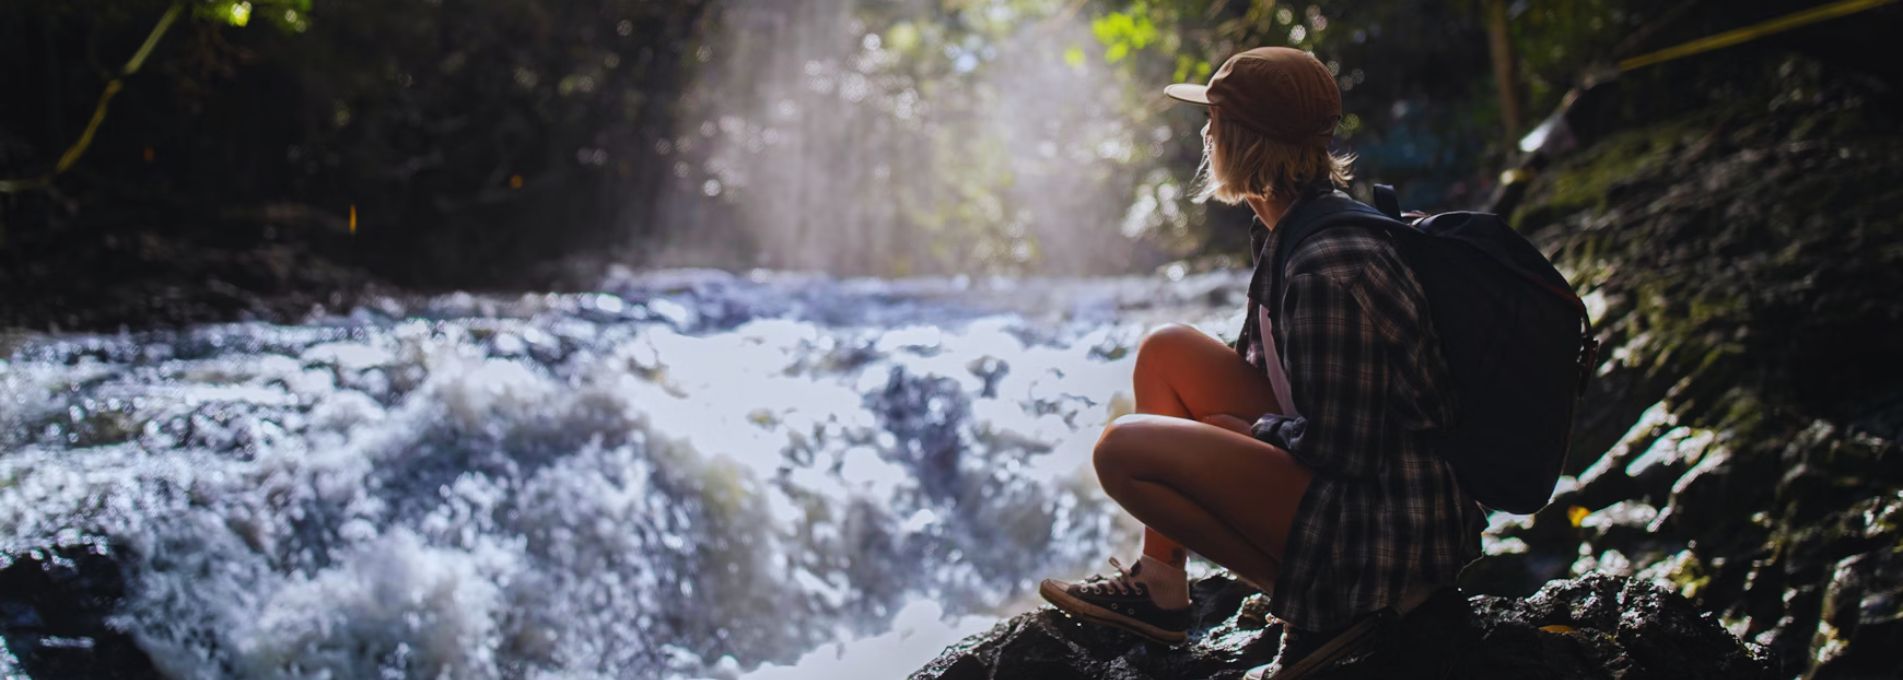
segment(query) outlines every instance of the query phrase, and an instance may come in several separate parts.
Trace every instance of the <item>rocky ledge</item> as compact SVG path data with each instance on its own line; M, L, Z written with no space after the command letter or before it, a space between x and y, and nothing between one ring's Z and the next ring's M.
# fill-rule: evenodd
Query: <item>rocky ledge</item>
M18 555L0 554L0 638L4 638L4 649L0 649L0 677L71 678L159 678L154 665L129 634L111 622L125 595L125 578L113 547L100 543L28 551Z
M1577 579L1552 581L1525 599L1490 596L1436 598L1407 618L1389 625L1374 649L1318 675L1318 680L1438 678L1540 680L1619 678L1623 680L1720 678L1734 680L1777 677L1763 648L1737 639L1686 599L1651 582L1590 573ZM1106 679L1201 678L1232 680L1274 657L1282 625L1266 616L1263 597L1226 577L1208 577L1192 585L1195 608L1189 642L1174 647L1150 643L1124 632L1076 621L1047 606L1013 618L953 646L912 676L912 680Z

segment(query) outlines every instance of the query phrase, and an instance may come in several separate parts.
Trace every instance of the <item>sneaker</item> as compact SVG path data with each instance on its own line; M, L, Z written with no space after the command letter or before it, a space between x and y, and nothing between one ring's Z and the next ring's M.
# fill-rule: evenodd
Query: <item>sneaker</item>
M1118 560L1112 558L1108 561L1117 572L1114 576L1095 575L1082 582L1069 582L1052 579L1042 580L1039 590L1041 596L1060 610L1076 618L1125 630L1158 642L1173 644L1186 640L1191 610L1187 605L1177 608L1163 608L1153 596L1150 585L1141 575L1146 564L1153 563L1160 569L1167 566L1146 557L1126 571Z
M1439 591L1425 590L1409 595L1395 605L1362 615L1346 626L1328 631L1307 631L1295 628L1284 622L1280 649L1275 660L1268 664L1251 669L1243 676L1244 680L1299 680L1309 677L1339 661L1368 651L1375 640L1375 634L1386 622L1406 616Z
M1370 634L1378 624L1378 615L1369 614L1344 627L1329 631L1316 632L1297 629L1284 623L1280 649L1275 660L1268 664L1251 669L1243 676L1244 680L1297 680L1308 677L1338 661L1366 650L1374 637Z

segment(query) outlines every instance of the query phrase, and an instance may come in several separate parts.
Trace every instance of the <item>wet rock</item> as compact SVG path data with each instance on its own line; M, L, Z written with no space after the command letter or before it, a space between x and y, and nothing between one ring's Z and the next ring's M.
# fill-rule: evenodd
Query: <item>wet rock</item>
M0 634L12 656L29 676L44 678L138 678L159 677L150 660L127 633L114 627L111 620L125 592L124 576L111 548L102 545L36 550L16 557L0 571Z
M896 365L891 369L887 385L882 390L866 397L866 405L878 415L884 427L897 439L896 451L918 476L926 493L933 498L954 498L960 495L964 483L959 472L959 456L965 444L960 429L970 413L970 400L956 380L947 377L915 375Z
M1903 574L1888 566L1903 543L1903 527L1876 508L1903 493L1901 429L1903 364L1894 360L1894 338L1903 332L1903 251L1874 248L1903 234L1903 186L1889 180L1903 170L1903 139L1891 86L1853 77L1800 56L1710 65L1692 82L1731 94L1685 99L1674 110L1635 114L1626 106L1648 100L1634 90L1599 97L1610 106L1572 113L1581 147L1540 167L1515 210L1515 223L1548 252L1595 307L1605 362L1580 406L1568 471L1577 474L1549 508L1530 518L1501 524L1485 562L1470 571L1488 593L1515 593L1549 573L1552 556L1566 556L1565 576L1596 569L1656 577L1748 639L1772 649L1780 677L1894 677L1896 609L1885 594L1903 591Z
M1821 617L1818 672L1819 676L1890 677L1903 676L1903 658L1894 651L1903 646L1903 573L1903 545L1884 550L1855 555L1838 562L1823 602Z
M123 329L169 328L245 319L295 323L319 310L345 309L400 291L363 270L331 257L324 240L280 242L258 235L230 243L214 238L165 238L152 231L119 228L84 227L13 235L0 255L0 298L10 302L0 308L0 327L52 331L112 331ZM255 223L228 232L257 233ZM74 272L111 273L107 275L75 276Z
M1327 680L1431 678L1496 678L1751 679L1777 677L1764 650L1734 637L1685 598L1649 581L1594 574L1575 579L1554 581L1527 598L1480 596L1466 599L1448 590L1400 622L1388 624L1374 648L1315 677ZM1269 662L1277 650L1282 624L1261 617L1259 597L1244 597L1253 591L1225 577L1211 577L1193 584L1196 610L1189 643L1174 647L1154 644L1116 630L1075 621L1047 607L1015 617L954 646L911 677L915 680L1086 678L1133 680L1160 678L1238 678L1251 667Z
M997 394L997 385L1002 378L1009 373L1009 364L1003 360L989 355L986 355L967 363L967 370L984 382L980 392L980 396L987 398L995 398Z
M1279 640L1280 628L1260 626L1259 613L1252 628L1238 613L1252 590L1229 578L1203 578L1192 585L1192 643L1175 647L1149 642L1124 632L1075 620L1047 607L1006 620L990 630L958 643L911 677L915 680L944 680L1030 678L1048 679L1089 678L1124 679L1240 677L1252 660L1272 657Z

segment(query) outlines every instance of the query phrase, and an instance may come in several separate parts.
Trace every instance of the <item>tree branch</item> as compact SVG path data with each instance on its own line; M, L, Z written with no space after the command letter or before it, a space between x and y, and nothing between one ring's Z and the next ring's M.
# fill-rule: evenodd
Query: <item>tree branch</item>
M137 73L154 48L178 18L185 8L185 2L174 2L153 28L142 45L114 78L105 85L87 126L80 136L61 156L52 171L40 177L15 180L0 180L0 193L11 193L48 187L54 178L72 168L88 149L107 114L110 102L124 87L124 79Z

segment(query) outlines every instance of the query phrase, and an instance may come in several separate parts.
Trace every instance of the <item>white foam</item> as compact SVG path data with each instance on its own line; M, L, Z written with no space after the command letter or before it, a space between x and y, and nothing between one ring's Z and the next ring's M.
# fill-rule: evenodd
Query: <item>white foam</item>
M840 678L899 678L907 676L937 656L945 647L989 627L997 621L993 616L976 616L947 617L939 604L928 600L913 600L906 603L894 617L890 630L881 634L823 646L807 653L790 665L766 665L737 677L743 680L830 680Z
M0 540L17 549L105 534L125 545L133 595L122 622L169 677L696 677L895 677L910 672L952 641L983 627L1040 574L1081 570L1121 539L1115 513L1089 478L1089 449L1127 383L1141 323L1039 320L1019 313L975 314L903 296L965 290L948 282L832 282L817 276L728 281L704 272L691 281L716 303L795 296L822 316L873 319L863 325L768 317L713 331L690 330L704 316L690 298L646 298L632 281L625 311L645 306L667 322L606 318L601 296L455 297L425 304L434 313L459 309L485 317L377 322L402 308L354 317L348 333L247 324L192 330L178 343L233 348L174 361L164 338L50 339L0 366L0 420L13 447L0 458ZM1127 283L1009 282L1013 299L1047 297L1069 311L1116 303ZM925 415L889 403L889 388L924 400ZM926 415L928 433L902 432L887 420ZM1187 292L1184 315L1212 317L1202 293Z

